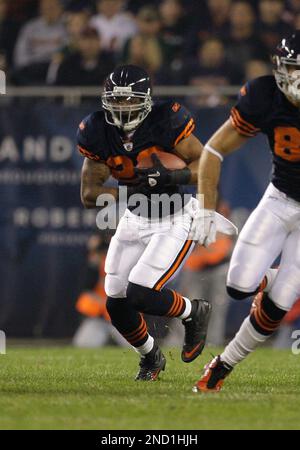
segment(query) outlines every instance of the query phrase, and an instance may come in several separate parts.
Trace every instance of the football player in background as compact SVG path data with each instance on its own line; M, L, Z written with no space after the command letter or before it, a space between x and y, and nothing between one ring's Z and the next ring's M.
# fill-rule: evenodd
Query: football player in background
M274 55L274 76L264 76L249 82L241 89L237 105L231 109L231 117L213 136L208 142L201 158L199 170L199 190L204 196L204 205L205 225L201 232L199 243L208 244L215 241L215 210L218 183L223 157L242 146L247 140L260 132L264 133L268 138L273 157L273 170L271 182L260 202L249 218L242 230L232 255L227 280L227 290L229 295L238 301L256 294L250 314L244 321L235 337L227 346L222 354L214 358L205 368L204 374L193 389L203 391L220 390L224 379L238 363L276 331L285 316L300 295L300 30L282 40ZM269 269L281 252L281 261L279 269ZM265 287L263 295L256 295L261 288L260 283L263 278Z
M111 174L123 185L128 186L128 202L133 194L144 194L149 208L149 215L143 216L135 213L135 206L128 206L110 243L105 265L105 290L108 297L106 306L113 325L140 355L140 368L135 380L151 381L157 379L159 372L165 368L166 360L153 338L149 335L143 313L158 316L175 317L181 319L185 329L185 339L182 351L182 361L191 362L202 352L205 342L211 305L205 300L184 298L177 292L165 288L166 284L175 276L192 250L195 243L189 237L193 216L198 203L192 196L187 200L180 192L183 185L196 184L199 160L202 150L202 145L193 133L195 126L194 120L184 106L170 101L153 105L151 84L148 74L137 66L128 65L119 67L107 77L102 98L103 111L94 112L82 121L77 134L78 148L85 158L83 165L81 195L84 206L94 208L99 195L110 193L118 200L119 190L102 186ZM152 194L180 194L180 209L173 208L171 216L151 217L150 210L154 202ZM157 155L157 150L176 155L185 162L183 169L170 170L163 166ZM136 170L138 163L152 156L153 167Z

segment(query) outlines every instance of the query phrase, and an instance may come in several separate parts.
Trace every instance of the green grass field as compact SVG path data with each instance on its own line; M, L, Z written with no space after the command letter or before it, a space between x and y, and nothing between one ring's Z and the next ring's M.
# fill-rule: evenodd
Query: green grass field
M152 383L139 383L132 381L137 368L138 358L136 354L128 349L108 348L100 350L82 350L65 347L59 348L47 348L25 349L21 348L9 349L7 355L0 355L0 429L158 429L162 430L173 429L197 430L206 429L300 429L300 381L299 356L295 356L289 351L275 351L268 349L259 350L238 367L228 379L222 392L218 394L194 394L190 389L199 376L201 367L210 357L210 349L204 351L204 354L191 364L181 363L179 350L165 350L167 360L167 370L162 375L160 381Z

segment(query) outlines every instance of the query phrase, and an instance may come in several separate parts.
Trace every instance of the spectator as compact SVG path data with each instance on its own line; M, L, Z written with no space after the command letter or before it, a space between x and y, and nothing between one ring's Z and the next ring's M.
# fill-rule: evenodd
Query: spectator
M10 19L8 12L8 0L0 0L0 55L2 62L0 69L3 70L7 70L10 65L11 65L12 61L13 50L18 30L16 22Z
M56 80L56 85L67 86L98 86L103 83L107 75L113 70L114 62L110 54L102 50L101 42L97 30L89 26L89 27L82 31L78 43L78 51L75 52L66 57L59 67Z
M223 37L228 33L229 23L229 17L232 0L208 0L205 2L197 2L197 6L195 6L194 25L186 43L186 55L191 56L195 55L199 46L205 40L210 37Z
M89 11L85 9L77 11L71 12L67 15L66 25L68 38L67 46L63 47L62 52L65 56L77 50L78 42L83 30L87 28L89 24L90 16Z
M259 22L258 26L259 34L260 38L268 52L271 54L274 49L278 44L278 43L284 35L292 33L292 27L282 20L282 18L284 11L284 0L260 0L259 5Z
M102 45L105 50L110 51L120 51L127 39L134 35L137 30L134 18L128 13L122 12L124 5L124 0L98 0L97 4L98 14L91 19L91 25L96 28L102 40Z
M284 3L286 3L286 9L283 14L282 18L293 27L296 29L299 29L295 20L295 16L297 16L300 12L300 0L288 0Z
M54 52L55 52L65 43L67 38L62 16L63 14L63 9L60 0L40 0L40 17L29 22L22 28L19 34L15 50L14 59L15 67L18 68L25 67L37 63L49 63Z
M229 32L225 41L227 58L232 67L239 73L244 73L245 64L251 59L259 59L268 60L269 57L267 51L258 37L255 30L256 19L253 8L247 1L236 1L231 7Z
M287 7L292 13L296 14L300 13L300 0L287 0L286 3Z
M227 32L232 1L230 0L207 0L208 10L208 16L205 24L203 24L203 30L208 34L213 35L217 34L219 35L223 35Z
M51 63L48 69L47 78L47 84L52 84L56 81L57 73L58 69L64 58L65 58L78 50L78 44L80 40L82 31L87 28L89 23L90 17L89 11L87 9L75 10L67 14L66 21L66 28L68 37L66 45L53 55Z
M269 65L264 61L256 59L252 59L246 63L245 70L245 81L251 80L262 76L269 75L271 74L271 70Z
M46 80L47 74L51 60L56 51L62 47L68 41L63 19L63 9L60 0L40 0L40 17L32 20L23 27L19 33L14 53L14 61L15 69L11 75L11 79L14 84L21 85L34 85L44 84Z
M208 38L200 47L198 51L198 58L196 62L187 66L187 72L184 77L185 83L193 86L197 86L201 87L203 93L200 98L196 99L198 105L203 105L212 107L217 105L226 101L223 97L218 94L215 87L228 85L233 81L232 77L233 75L237 75L229 66L225 59L225 51L224 46L221 40L216 38ZM235 78L234 81L238 82L242 81Z
M164 46L160 36L161 22L157 10L149 6L146 6L140 10L137 16L138 26L138 34L127 41L124 48L123 59L125 63L140 65L154 77L155 75L162 65L164 60Z
M167 62L170 64L174 63L180 64L180 59L182 56L185 36L188 29L188 25L181 2L181 0L162 0L159 9L161 20L161 26L160 35L165 47L165 54L167 58Z

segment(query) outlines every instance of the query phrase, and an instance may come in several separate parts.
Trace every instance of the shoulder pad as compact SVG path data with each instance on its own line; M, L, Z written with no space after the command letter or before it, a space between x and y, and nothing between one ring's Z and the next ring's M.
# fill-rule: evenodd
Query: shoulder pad
M193 118L187 108L179 103L174 101L168 101L155 106L154 111L154 116L157 117L159 126L158 129L160 142L167 148L172 149L182 140L188 137L195 129L195 123Z
M158 106L163 114L164 120L170 124L168 125L175 129L182 126L186 123L191 119L191 114L185 106L178 102L174 101L168 101L163 103Z
M83 155L90 158L90 159L99 160L101 159L100 153L101 147L101 142L103 139L104 134L103 125L103 121L104 115L102 111L98 111L91 114L84 118L80 123L77 132L77 142L79 150Z
M261 112L267 110L271 103L273 98L274 93L277 87L275 79L273 76L264 76L252 80L247 82L240 90L239 95L239 101L247 102L248 104L253 106L253 108L257 108Z

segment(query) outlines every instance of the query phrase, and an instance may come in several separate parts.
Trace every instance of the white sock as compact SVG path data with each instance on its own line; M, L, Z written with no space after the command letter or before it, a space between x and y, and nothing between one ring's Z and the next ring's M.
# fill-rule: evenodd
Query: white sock
M222 361L233 367L240 362L245 359L248 354L254 351L259 344L267 340L269 336L262 335L255 330L250 321L249 315L244 321L241 326L238 332L234 338L226 347L224 351L220 356Z
M153 337L149 335L147 341L142 346L138 347L134 347L135 351L142 355L146 355L148 353L152 350L154 345L154 341Z
M180 316L176 317L182 320L187 318L191 314L192 306L191 301L187 298L183 297L183 298L185 302L185 309L183 313Z
M265 275L267 279L267 285L265 289L264 288L264 292L270 292L271 289L278 272L278 268L272 268L268 269Z

